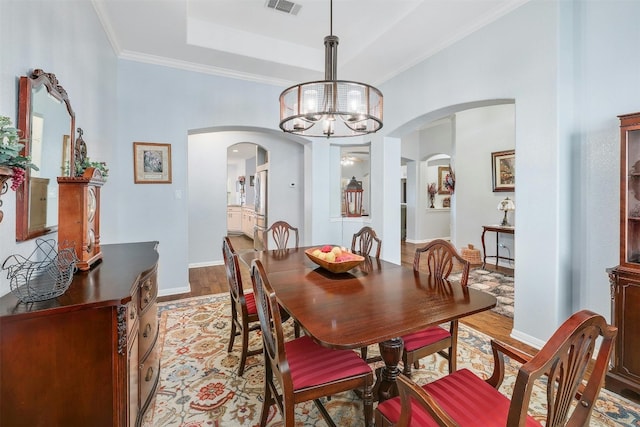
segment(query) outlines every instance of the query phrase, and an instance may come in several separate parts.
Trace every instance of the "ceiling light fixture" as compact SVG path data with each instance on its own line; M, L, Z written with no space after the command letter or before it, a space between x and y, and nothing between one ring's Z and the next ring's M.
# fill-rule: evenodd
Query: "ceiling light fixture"
M379 90L367 84L357 82L337 80L337 55L338 37L333 35L333 0L330 0L330 35L325 37L325 80L298 84L284 90L280 96L280 128L285 132L311 137L343 137L363 135L375 132L382 128L383 96Z

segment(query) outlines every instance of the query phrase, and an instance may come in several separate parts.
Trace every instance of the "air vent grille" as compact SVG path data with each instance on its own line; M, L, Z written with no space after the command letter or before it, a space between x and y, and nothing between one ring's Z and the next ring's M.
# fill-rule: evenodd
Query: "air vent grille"
M297 15L301 8L301 5L287 0L267 0L266 7L283 12L288 14Z

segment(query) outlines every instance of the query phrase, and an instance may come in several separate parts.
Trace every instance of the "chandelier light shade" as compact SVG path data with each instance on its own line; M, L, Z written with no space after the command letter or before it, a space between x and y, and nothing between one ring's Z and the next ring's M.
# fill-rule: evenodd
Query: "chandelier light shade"
M285 132L311 137L343 137L363 135L378 131L382 127L383 103L383 95L378 89L365 83L337 80L337 48L339 41L338 37L333 35L332 26L332 0L331 1L331 35L325 37L325 80L298 84L284 90L280 96L280 128Z

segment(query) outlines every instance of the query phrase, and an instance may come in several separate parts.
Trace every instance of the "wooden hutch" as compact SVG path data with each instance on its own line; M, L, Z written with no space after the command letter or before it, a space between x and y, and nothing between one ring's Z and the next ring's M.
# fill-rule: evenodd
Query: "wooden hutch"
M619 115L621 136L620 193L620 250L619 265L606 270L610 280L612 304L612 322L619 329L612 361L612 366L606 378L605 387L619 394L637 399L640 395L640 220L640 113Z

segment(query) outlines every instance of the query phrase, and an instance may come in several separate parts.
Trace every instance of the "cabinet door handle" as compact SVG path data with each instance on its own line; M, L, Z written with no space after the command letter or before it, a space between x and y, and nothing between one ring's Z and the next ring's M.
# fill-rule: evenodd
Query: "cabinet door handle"
M148 323L145 328L144 332L143 333L143 337L146 338L148 337L151 331L151 325Z
M145 378L145 381L148 382L153 378L153 375L154 371L152 366L148 368Z

